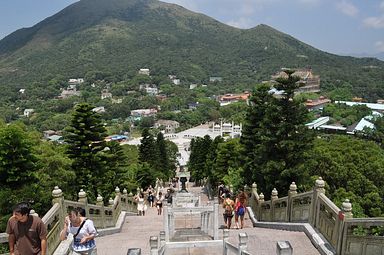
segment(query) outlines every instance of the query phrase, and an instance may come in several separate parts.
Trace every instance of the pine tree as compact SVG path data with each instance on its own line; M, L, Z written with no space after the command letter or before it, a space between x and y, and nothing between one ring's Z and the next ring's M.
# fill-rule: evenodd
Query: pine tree
M104 140L106 136L106 131L99 114L93 111L92 112L93 106L83 103L76 106L72 116L70 127L66 129L67 133L64 140L68 143L67 155L73 160L72 167L76 173L77 180L76 184L77 188L83 188L87 190L91 198L97 196L98 191L97 188L98 178L102 177L104 173L103 162L104 160L100 152L104 150L106 146L106 144Z
M164 174L164 178L168 179L171 175L171 165L166 145L163 134L160 131L157 135L156 141L157 155L158 155L157 168L159 170Z
M144 128L142 132L142 136L141 143L139 146L139 162L144 163L142 162L147 162L152 168L156 167L158 161L158 157L157 153L155 140L152 134L150 133L148 128Z
M298 83L299 78L292 75L293 71L288 70L286 72L287 78L277 78L275 88L279 90L284 90L284 94L282 98L276 98L271 95L267 86L260 86L254 91L244 127L241 142L244 146L245 164L245 171L246 179L252 178L260 185L261 190L269 194L273 188L277 188L282 195L286 192L287 188L292 181L299 182L304 182L303 178L307 173L303 171L302 165L305 160L306 153L312 144L313 138L313 134L305 125L307 114L305 107L299 102L294 100L294 91L302 85Z

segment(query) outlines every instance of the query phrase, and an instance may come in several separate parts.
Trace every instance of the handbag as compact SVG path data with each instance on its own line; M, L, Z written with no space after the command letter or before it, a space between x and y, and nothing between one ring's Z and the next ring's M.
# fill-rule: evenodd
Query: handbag
M80 243L81 241L81 239L77 237L81 229L84 225L87 219L87 217L82 223L79 228L77 232L73 237L73 243L72 247L75 252L83 252L88 251L95 248L96 246L95 240L93 239L90 240L84 243Z

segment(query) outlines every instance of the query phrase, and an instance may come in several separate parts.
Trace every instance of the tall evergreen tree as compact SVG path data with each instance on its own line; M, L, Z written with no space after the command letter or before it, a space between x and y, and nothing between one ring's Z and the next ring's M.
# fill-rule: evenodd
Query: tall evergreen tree
M284 90L283 98L275 98L268 92L269 88L265 86L260 86L254 91L244 127L241 141L244 146L245 152L245 169L247 180L250 177L257 181L263 191L268 195L275 186L282 194L286 193L287 188L292 181L303 183L307 172L303 170L302 165L306 157L306 153L311 146L313 139L313 134L305 125L307 115L307 111L302 103L294 100L294 91L302 85L298 83L299 78L292 75L293 71L288 70L285 72L287 77L277 78L275 88L279 90Z
M106 130L101 120L101 116L92 110L94 107L86 103L76 105L76 107L72 115L71 125L66 129L67 133L64 140L68 143L67 155L73 160L72 167L76 173L77 181L77 188L83 188L87 190L92 199L97 195L98 191L97 188L98 178L102 177L104 173L104 160L100 152L104 150L106 146L106 142L104 140L106 136Z
M203 138L199 137L192 139L190 146L191 151L190 158L188 164L188 169L190 170L191 174L191 175L197 182L203 179L204 177L208 177L208 175L205 171L205 165L208 153L209 153L212 141L212 139L207 135Z
M142 132L142 136L141 143L139 146L139 162L144 163L142 162L147 162L152 168L156 167L158 159L155 140L152 134L150 133L148 128L144 128Z

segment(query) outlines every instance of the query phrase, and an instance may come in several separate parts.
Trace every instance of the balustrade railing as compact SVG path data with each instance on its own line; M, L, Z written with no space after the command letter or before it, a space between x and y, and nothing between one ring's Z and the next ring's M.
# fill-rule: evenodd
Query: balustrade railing
M121 194L119 188L115 188L115 198L110 200L108 206L104 205L102 196L98 196L96 205L94 204L88 204L86 194L82 189L79 193L79 200L75 201L65 200L62 191L56 186L52 192L53 199L52 201L53 205L50 209L44 216L42 220L47 227L48 233L47 239L48 247L48 254L53 254L60 243L60 233L62 229L66 215L71 208L83 208L87 217L93 220L95 227L101 229L115 226L122 211L132 212L137 213L137 204L131 193L127 195L127 191L124 189L123 194ZM8 243L8 235L5 233L0 233L0 243Z

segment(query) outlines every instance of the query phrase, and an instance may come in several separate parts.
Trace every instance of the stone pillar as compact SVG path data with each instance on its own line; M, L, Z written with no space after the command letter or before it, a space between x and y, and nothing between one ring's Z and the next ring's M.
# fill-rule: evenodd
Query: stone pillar
M96 201L96 205L99 206L100 206L100 210L101 224L102 228L105 228L106 224L105 223L105 214L103 197L99 194L98 195Z
M160 245L161 247L165 245L166 241L165 240L165 231L160 231Z
M229 235L229 229L223 229L223 255L227 255L227 251L226 242L228 241Z
M319 213L320 207L318 203L318 197L321 193L325 193L325 183L321 176L315 182L314 193L313 191L312 207L311 205L312 210L310 214L310 217L309 222L315 227L317 226L317 222L319 217Z
M59 219L60 225L61 227L64 223L64 220L67 214L66 209L64 205L64 198L62 190L57 186L55 186L53 192L52 190L52 195L53 199L52 200L52 204L58 203L60 207Z
M88 206L87 196L86 192L82 189L80 189L80 192L78 194L78 202L82 203L84 204L84 208L86 216L89 217L89 213Z
M218 240L219 238L218 232L219 226L219 203L217 197L216 199L215 197L213 207L214 205L213 220L214 236L214 240Z
M164 220L163 224L165 232L165 240L168 242L170 239L169 222L168 210L168 206L164 205L166 206L163 206L163 220Z
M39 216L35 211L34 209L31 209L29 214L33 216L39 217Z
M134 198L133 200L133 194L134 193L130 192L127 197L128 201L127 202L129 206L129 210L128 208L127 211L132 212L138 213L137 212L137 206L136 208L133 202Z
M293 207L293 196L297 194L297 184L296 186L295 182L292 182L289 188L288 195L287 213L287 221L290 222L291 222L292 213Z
M150 255L158 255L158 237L156 236L151 236L150 239Z
M349 199L345 199L343 203L342 204L342 210L344 214L344 218L346 219L353 218L352 209L352 204L351 204Z
M124 187L123 192L123 196L122 194L124 204L123 207L122 211L123 210L128 211L128 194L126 189Z
M238 254L241 255L242 255L242 251L245 251L247 249L247 245L248 237L246 233L239 233L239 241Z
M257 213L256 218L258 221L262 221L263 220L262 217L262 206L264 203L264 194L262 193L261 192L259 196L258 207L256 211Z
M275 200L279 199L278 198L278 190L277 192L276 188L274 188L271 193L271 221L274 221L275 219L275 211L274 206Z
M110 197L108 201L108 205L109 207L113 207L114 201L112 197Z

